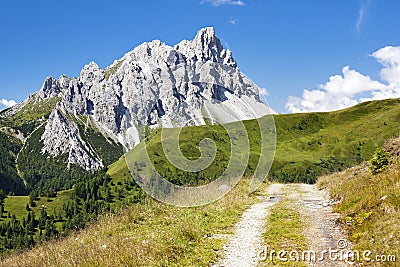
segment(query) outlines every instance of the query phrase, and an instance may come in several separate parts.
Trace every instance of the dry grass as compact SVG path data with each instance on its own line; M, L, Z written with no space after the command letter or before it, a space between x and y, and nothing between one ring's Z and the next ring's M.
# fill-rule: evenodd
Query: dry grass
M321 177L318 181L319 187L325 188L331 193L331 197L340 202L335 206L335 210L341 213L341 221L349 232L350 240L355 244L355 248L359 250L370 250L374 255L381 254L395 255L399 262L400 258L400 162L397 158L388 169L378 174L373 175L368 170L368 165L365 163L362 165L351 168L343 172ZM395 266L393 261L386 266Z
M225 197L219 201L203 207L193 208L179 208L163 204L148 198L143 203L123 208L115 214L105 214L90 226L61 240L50 242L26 252L6 258L1 262L0 266L207 266L216 260L218 252L222 247L224 241L208 237L216 233L228 233L245 208L257 201L256 193L249 195L247 191L249 182L247 180L240 183Z

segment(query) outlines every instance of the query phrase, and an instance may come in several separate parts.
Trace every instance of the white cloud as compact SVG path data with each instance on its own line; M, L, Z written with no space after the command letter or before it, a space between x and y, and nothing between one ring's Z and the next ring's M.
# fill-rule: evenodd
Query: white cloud
M243 1L239 0L201 0L201 2L199 3L204 4L208 3L211 4L213 6L217 7L223 5L232 5L243 6L246 4Z
M380 49L372 54L373 57L384 66L380 73L381 77L389 83L391 88L396 88L400 87L400 46L395 47L391 46L387 46Z
M368 76L362 74L354 70L351 70L349 66L342 67L342 75L335 75L330 77L328 82L319 86L319 88L314 90L304 90L301 97L293 96L289 97L285 106L289 112L298 112L329 111L345 108L365 101L400 97L400 47L387 46L373 53L372 56L383 65L380 75L381 79L385 84L381 82L373 80Z
M330 77L328 83L318 86L322 89L338 97L351 97L359 93L374 90L381 89L385 89L387 86L377 81L372 80L369 76L365 76L356 71L349 68L349 65L342 68L343 77L342 75L335 75Z
M12 106L16 105L16 101L12 100L1 99L0 101L0 105L4 106L6 108L12 107Z
M364 20L365 16L365 13L368 6L370 2L370 0L366 0L368 1L362 3L360 8L359 10L359 14L356 23L355 27L356 27L357 32L360 32L361 30L361 25Z
M340 109L354 105L358 103L357 101L347 97L338 98L332 94L325 91L319 90L304 90L302 96L302 97L289 96L288 100L285 107L288 111L293 113L318 111L322 112L335 110Z
M356 23L356 28L358 32L360 32L361 26L361 24L364 18L364 9L362 6L359 11L359 15L357 20Z
M235 26L237 22L237 19L233 18L230 18L228 21L228 23L234 25Z

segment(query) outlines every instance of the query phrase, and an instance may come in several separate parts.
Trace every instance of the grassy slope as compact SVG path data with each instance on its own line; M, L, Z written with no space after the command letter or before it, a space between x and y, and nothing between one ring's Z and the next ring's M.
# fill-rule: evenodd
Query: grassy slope
M4 119L0 120L0 126L6 126L11 127L24 133L25 136L29 135L35 128L43 122L42 118L47 119L51 112L54 108L57 103L61 99L55 97L38 102L34 103L35 102L30 102L26 104L22 107L20 111L13 115Z
M328 113L292 114L275 116L277 131L277 147L275 160L272 169L272 179L282 180L282 174L289 174L288 181L293 181L294 176L298 175L301 181L313 181L316 175L329 171L339 170L344 167L353 165L364 160L369 159L377 147L382 145L385 140L398 135L400 127L400 99L395 99L381 101L367 102L344 110ZM314 174L313 179L302 179L307 177L307 169Z
M268 179L283 182L300 182L313 183L318 175L345 169L371 157L376 148L380 146L388 139L398 135L400 127L400 98L364 103L344 110L328 113L291 114L274 116L277 134L277 145L274 162ZM207 137L217 141L218 154L212 165L195 177L198 183L220 174L225 167L230 156L230 141L222 126L213 126L189 127L183 129L180 137L182 153L189 158L194 159L199 157L198 142ZM184 179L184 174L169 164L163 152L161 143L160 133L156 132L148 142L147 149L149 155L157 169L162 175L173 178L176 183ZM246 174L250 175L257 165L260 150L259 133L257 121L251 120L244 123L249 135L251 153ZM124 160L120 158L120 169Z
M359 161L369 159L376 148L380 146L388 139L398 134L400 127L400 122L398 118L400 113L400 99L392 99L391 100L377 101L362 104L345 110L329 113L292 114L275 116L277 135L277 148L269 179L291 182L296 180L292 178L297 176L300 181L314 182L316 175L343 169L347 166L355 165ZM217 160L198 177L198 183L206 182L206 178L219 173L226 163L220 162L229 158L229 139L222 127L218 126L187 127L183 129L180 137L182 153L189 158L196 158L200 155L197 145L199 141L206 137L215 139L215 135L219 137ZM168 164L160 143L160 135L158 131L148 137L148 152L160 173L172 178L176 182L187 180L183 173ZM244 122L249 134L251 149L251 154L247 174L256 167L259 151L259 134L256 130L258 125L256 121L252 120ZM125 157L121 158L111 165L108 172L115 183L124 181L130 177L130 173L126 166ZM137 155L139 162L141 154ZM288 176L283 178L282 173ZM312 176L309 180L306 176Z
M123 182L125 178L129 178L132 176L131 175L126 165L125 158L123 155L121 158L109 166L108 174L110 175L115 183L119 182Z
M397 259L400 257L400 229L399 225L400 219L400 159L398 157L388 169L378 174L373 175L368 170L367 164L360 165L338 173L321 177L318 182L319 186L330 191L332 197L340 202L335 207L335 211L340 212L342 222L349 232L350 239L359 251L368 250L372 252L371 258L378 254L391 255L396 255ZM388 262L386 266L394 266L392 262ZM372 263L368 263L372 266L376 266Z
M211 263L216 261L218 252L222 247L224 241L220 239L210 238L213 234L230 233L234 223L238 221L243 210L251 204L257 202L257 194L248 194L247 189L249 182L243 181L223 199L207 206L195 208L179 208L163 204L150 199L145 199L141 205L132 205L124 208L115 214L108 214L100 217L96 222L80 232L72 234L68 237L59 241L50 242L19 255L12 256L0 262L0 266L67 266L71 264L82 266L207 266Z

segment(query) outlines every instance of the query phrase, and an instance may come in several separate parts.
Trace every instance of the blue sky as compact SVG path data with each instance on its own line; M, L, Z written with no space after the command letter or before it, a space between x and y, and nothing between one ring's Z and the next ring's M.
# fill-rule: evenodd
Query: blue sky
M259 86L268 90L267 100L274 109L281 113L337 109L366 100L400 96L400 78L396 78L400 72L400 0L337 0L333 1L291 0L268 1L242 0L118 1L48 1L40 0L34 1L0 0L0 108L23 100L40 88L46 76L60 77L61 73L71 77L78 76L83 66L92 60L105 67L142 42L157 39L173 45L184 39L192 39L199 28L212 25L225 47L231 49L240 69Z

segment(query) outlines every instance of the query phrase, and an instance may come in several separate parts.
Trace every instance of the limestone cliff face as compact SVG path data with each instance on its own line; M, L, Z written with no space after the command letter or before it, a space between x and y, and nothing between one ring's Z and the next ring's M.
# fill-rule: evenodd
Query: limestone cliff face
M72 164L76 164L85 168L86 170L93 171L103 167L102 161L96 154L94 150L90 147L80 138L78 129L75 123L68 120L58 108L56 108L52 112L46 125L45 130L41 138L45 145L42 149L43 153L47 153L54 157L55 157L61 154L68 154L68 165Z
M100 69L96 63L91 62L83 68L78 78L71 79L62 75L58 80L50 76L46 79L40 91L35 94L34 99L41 99L60 97L60 101L48 120L42 139L44 143L43 152L55 156L66 153L69 155L69 164L77 164L88 170L93 170L102 167L102 161L96 154L80 137L76 125L68 117L89 116L92 123L102 134L120 143L128 150L142 140L145 127L179 127L187 125L200 125L205 124L204 116L222 123L259 117L273 112L270 108L261 102L258 87L242 74L233 58L230 50L224 49L212 28L204 28L199 31L192 41L185 40L172 47L157 40L141 44L105 69Z

